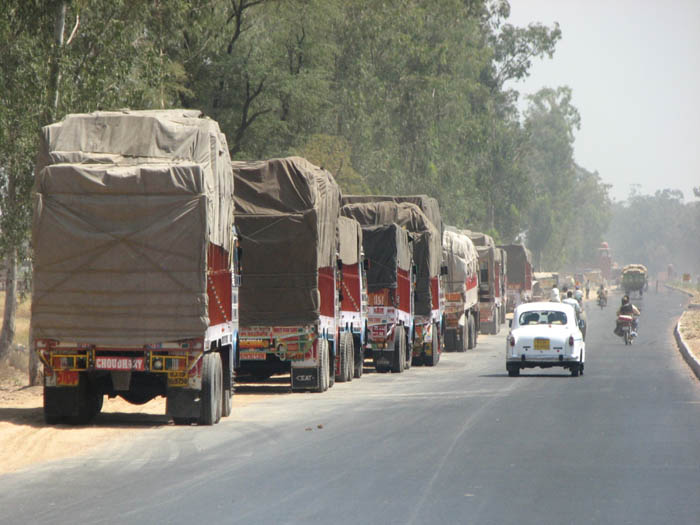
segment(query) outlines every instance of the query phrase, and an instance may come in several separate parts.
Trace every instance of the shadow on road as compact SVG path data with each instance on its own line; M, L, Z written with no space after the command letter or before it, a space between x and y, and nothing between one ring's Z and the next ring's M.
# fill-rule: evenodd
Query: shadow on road
M44 422L42 407L33 407L29 408L0 408L0 423L4 422L19 425L41 428L45 427L58 429L62 428L69 429L79 427L123 428L144 427L157 427L171 424L169 417L162 414L138 413L112 412L103 412L87 425L71 425L65 424L49 425Z

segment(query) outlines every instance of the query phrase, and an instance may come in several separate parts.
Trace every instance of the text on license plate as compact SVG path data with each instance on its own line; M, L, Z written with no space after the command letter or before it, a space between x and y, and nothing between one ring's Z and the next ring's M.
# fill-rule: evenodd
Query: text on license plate
M550 340L545 338L535 338L534 341L534 349L537 350L549 350L550 348Z

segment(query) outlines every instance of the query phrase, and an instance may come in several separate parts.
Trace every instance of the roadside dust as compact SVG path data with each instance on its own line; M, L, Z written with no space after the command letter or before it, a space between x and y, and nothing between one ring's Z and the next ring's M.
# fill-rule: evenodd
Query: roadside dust
M105 397L102 411L90 425L79 427L64 425L51 426L44 424L42 386L27 387L27 374L7 363L0 363L0 476L42 462L82 455L115 439L132 439L146 432L161 432L174 424L165 415L165 399L161 397L142 405L132 405L119 398L110 399ZM270 397L264 391L259 394L250 392L233 396L233 410Z

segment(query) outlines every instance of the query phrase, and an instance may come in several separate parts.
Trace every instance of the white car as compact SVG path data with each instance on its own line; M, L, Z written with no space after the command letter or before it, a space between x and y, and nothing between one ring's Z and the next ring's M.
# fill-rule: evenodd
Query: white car
M570 304L551 302L522 303L515 309L510 331L506 340L506 367L510 377L518 376L521 369L539 367L545 368L554 367L561 367L569 369L573 377L583 373L585 358L585 344L580 327L577 322L574 308Z

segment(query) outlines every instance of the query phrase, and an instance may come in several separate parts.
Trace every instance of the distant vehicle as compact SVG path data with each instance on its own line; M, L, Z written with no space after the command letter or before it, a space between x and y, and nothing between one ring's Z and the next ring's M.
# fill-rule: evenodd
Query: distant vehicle
M529 300L532 296L533 290L533 275L532 256L530 251L522 244L510 244L498 246L506 252L507 256L507 282L506 311L510 314L521 302Z
M479 288L480 328L482 334L498 334L502 325L505 321L505 292L507 283L505 281L505 271L503 261L503 250L497 247L492 237L484 233L465 230L459 230L469 236L477 249L479 260Z
M551 272L534 272L533 292L532 297L533 301L549 299L551 288L559 286L559 274Z
M585 358L585 344L580 327L577 323L574 308L567 303L539 302L522 304L515 309L510 332L506 340L506 368L510 377L518 376L521 369L539 367L543 368L562 367L570 370L572 377L583 373Z
M622 287L624 290L625 294L629 295L636 291L641 298L644 291L648 286L648 272L646 266L639 264L629 264L622 268Z

